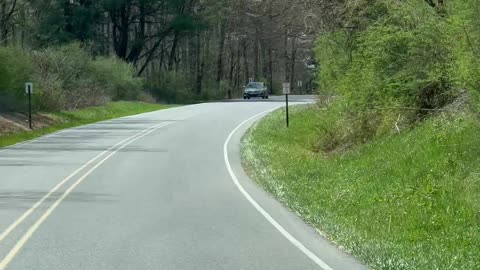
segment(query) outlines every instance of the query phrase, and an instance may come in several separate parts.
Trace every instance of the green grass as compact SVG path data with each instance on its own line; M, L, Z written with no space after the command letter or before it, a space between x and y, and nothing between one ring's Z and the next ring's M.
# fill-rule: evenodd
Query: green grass
M314 226L328 238L344 248L374 269L480 269L480 128L478 120L474 116L467 113L437 116L402 134L381 137L347 152L332 154L315 153L314 149L321 132L317 124L320 117L334 117L326 111L311 108L295 107L292 113L290 129L286 131L283 111L273 112L251 129L243 139L242 153L244 164L251 177L293 211L297 213L308 223Z
M58 120L58 124L53 125L48 127L31 131L24 131L6 135L0 135L0 147L3 147L11 145L36 138L40 136L54 132L62 129L69 128L92 123L105 120L126 116L148 112L174 107L174 105L169 105L155 104L140 102L132 102L122 101L120 102L113 102L102 106L92 107L74 111L67 111L49 114L55 119Z

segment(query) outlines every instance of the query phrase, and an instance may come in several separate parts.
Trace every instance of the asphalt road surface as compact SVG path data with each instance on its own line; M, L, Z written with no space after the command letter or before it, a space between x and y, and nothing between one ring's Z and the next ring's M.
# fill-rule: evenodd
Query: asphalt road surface
M281 97L275 97L268 101L224 102L193 105L107 121L64 131L0 151L0 270L7 269L189 269L364 269L362 265L333 246L253 183L243 172L240 162L240 139L249 126L267 111L283 106ZM292 97L292 101L309 102L309 97Z

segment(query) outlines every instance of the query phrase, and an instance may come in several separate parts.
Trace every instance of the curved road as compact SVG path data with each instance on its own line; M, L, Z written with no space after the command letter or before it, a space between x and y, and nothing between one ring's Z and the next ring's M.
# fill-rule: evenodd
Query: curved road
M330 244L248 179L240 165L240 138L247 128L265 112L283 106L280 96L266 102L224 102L193 105L112 120L63 131L31 142L0 150L0 269L244 269L365 269L362 265ZM310 101L304 97L293 97L293 101Z

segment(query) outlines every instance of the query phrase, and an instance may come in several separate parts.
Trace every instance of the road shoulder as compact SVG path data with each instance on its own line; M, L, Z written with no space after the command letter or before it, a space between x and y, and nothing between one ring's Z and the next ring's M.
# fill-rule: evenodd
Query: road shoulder
M232 170L241 185L250 196L279 224L291 235L299 242L332 269L368 269L365 266L324 238L313 228L304 223L300 217L291 212L269 194L254 183L247 175L242 165L241 154L241 140L243 136L253 124L261 118L260 116L252 119L241 126L238 129L233 135L228 145L228 155ZM272 230L276 230L274 226L272 224Z

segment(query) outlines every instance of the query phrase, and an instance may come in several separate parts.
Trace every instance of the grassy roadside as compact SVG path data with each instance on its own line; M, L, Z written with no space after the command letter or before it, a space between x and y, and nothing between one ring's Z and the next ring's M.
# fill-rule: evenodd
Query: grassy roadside
M86 108L81 110L52 113L48 116L56 120L57 124L44 128L31 131L23 131L5 135L0 135L0 147L11 145L28 140L63 129L92 123L105 120L132 115L159 110L174 107L173 105L152 104L150 103L120 101L122 102L113 102L102 106Z
M398 135L378 138L371 142L347 152L327 155L313 151L320 132L317 128L318 117L331 117L326 113L313 108L295 107L292 113L292 127L287 131L284 126L283 112L279 111L272 113L251 129L244 137L242 153L244 164L251 177L293 211L297 213L308 223L314 226L330 239L375 269L480 269L480 150L478 146L479 122L474 116L465 113L452 116L444 115L428 120L416 128Z

